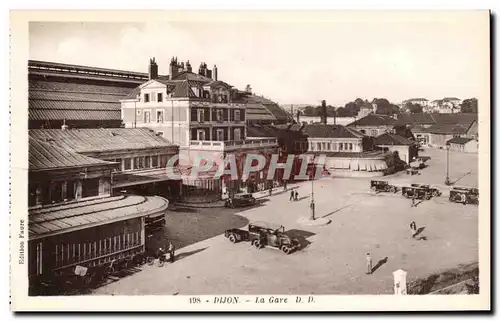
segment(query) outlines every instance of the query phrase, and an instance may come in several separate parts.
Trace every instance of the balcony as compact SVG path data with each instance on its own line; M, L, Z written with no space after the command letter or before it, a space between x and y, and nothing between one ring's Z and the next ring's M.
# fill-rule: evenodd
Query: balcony
M265 138L261 139L254 138L240 141L200 141L190 140L190 148L195 149L215 151L229 151L241 149L247 149L267 147L278 147L278 142L276 138Z

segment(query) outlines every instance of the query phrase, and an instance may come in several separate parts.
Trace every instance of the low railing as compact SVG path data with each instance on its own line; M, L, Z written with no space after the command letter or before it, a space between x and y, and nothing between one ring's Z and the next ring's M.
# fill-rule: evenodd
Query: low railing
M190 147L196 147L204 149L206 148L209 149L220 150L242 148L265 147L277 146L278 142L276 138L269 138L259 139L253 138L251 139L235 141L202 141L198 140L196 141L190 141Z

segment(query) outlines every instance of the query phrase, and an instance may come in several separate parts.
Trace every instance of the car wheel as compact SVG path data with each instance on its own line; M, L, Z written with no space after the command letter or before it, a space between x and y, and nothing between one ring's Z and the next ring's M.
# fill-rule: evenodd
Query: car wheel
M291 250L288 246L284 246L283 245L282 250L285 254L289 254L291 251Z
M234 234L231 234L229 237L229 241L232 243L236 243L237 239L236 241L236 238Z
M257 249L261 249L263 247L261 243L259 242L261 241L255 241L255 244L254 244Z
M397 190L395 186L391 186L390 190L392 193L396 193Z
M438 191L434 191L432 194L433 197L438 197L439 196L439 192Z
M409 194L406 192L404 193L403 194L404 197L409 198Z
M255 246L255 245L257 241L258 240L253 240L252 242L251 240L251 245L254 246Z

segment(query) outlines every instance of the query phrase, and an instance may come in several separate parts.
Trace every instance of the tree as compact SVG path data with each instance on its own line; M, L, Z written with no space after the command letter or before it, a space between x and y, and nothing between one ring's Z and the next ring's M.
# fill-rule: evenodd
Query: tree
M308 106L304 108L303 113L304 116L316 116L316 112L315 108L311 106Z
M464 113L477 113L478 111L478 100L475 98L471 98L469 99L465 99L460 106L461 112Z
M423 107L419 104L414 104L410 102L408 102L405 104L405 108L411 113L423 113Z
M336 110L337 117L351 117L353 116L352 113L349 112L349 110L343 107L338 107Z
M399 112L399 108L398 106L391 103L386 99L384 98L375 98L372 100L372 104L376 104L377 108L376 113L379 114L389 115L398 114Z

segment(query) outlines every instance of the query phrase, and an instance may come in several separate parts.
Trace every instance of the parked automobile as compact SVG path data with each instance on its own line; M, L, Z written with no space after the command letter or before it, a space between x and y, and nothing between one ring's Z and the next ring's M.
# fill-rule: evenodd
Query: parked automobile
M225 237L229 239L229 241L233 243L242 242L249 242L254 246L259 249L267 246L268 247L279 249L285 254L289 254L298 249L299 245L299 241L287 235L283 226L264 222L255 222L248 225L248 230L238 229L230 229L225 231Z
M378 181L372 180L370 184L372 190L378 192L382 191L383 192L389 192L396 193L397 191L397 187L393 185L391 185L386 181Z
M417 187L425 189L434 197L438 197L439 196L443 194L436 188L431 188L430 185L424 184L411 184L412 187Z
M450 202L460 203L467 204L479 204L479 192L477 188L454 187L450 192L449 199Z
M239 207L253 205L256 203L256 200L251 193L240 193L234 195L225 201L225 206L228 207L234 208L235 207Z
M412 187L403 187L402 190L402 195L407 198L411 198L429 200L432 196L432 194L427 189L418 187L410 186Z

